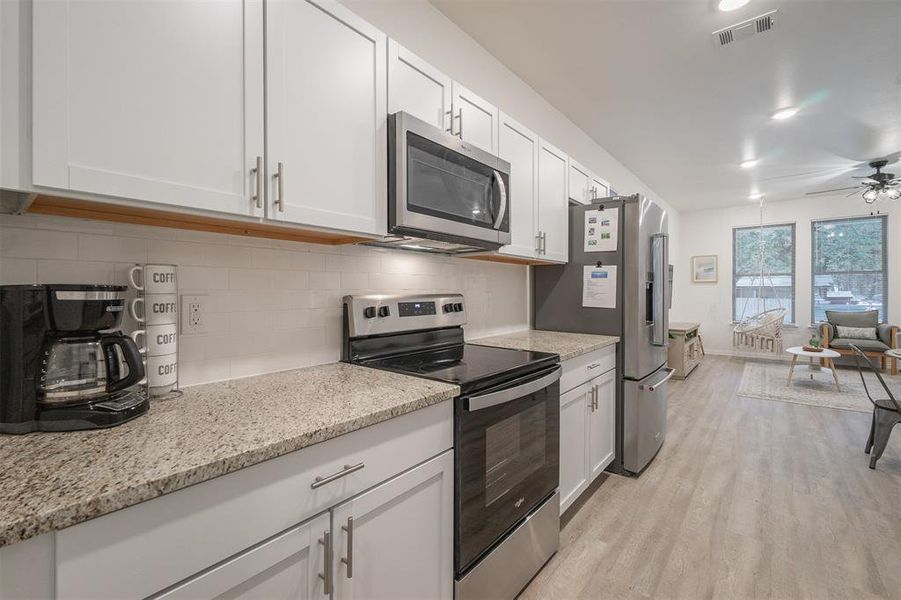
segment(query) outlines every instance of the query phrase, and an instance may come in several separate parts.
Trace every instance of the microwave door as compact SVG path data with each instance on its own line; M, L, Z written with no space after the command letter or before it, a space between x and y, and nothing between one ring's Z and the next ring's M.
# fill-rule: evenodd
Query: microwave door
M392 232L455 241L481 241L487 248L500 246L498 228L509 228L509 207L507 195L508 169L499 168L498 159L406 114L399 113L394 116L392 159L394 172L391 187L391 199L393 209Z

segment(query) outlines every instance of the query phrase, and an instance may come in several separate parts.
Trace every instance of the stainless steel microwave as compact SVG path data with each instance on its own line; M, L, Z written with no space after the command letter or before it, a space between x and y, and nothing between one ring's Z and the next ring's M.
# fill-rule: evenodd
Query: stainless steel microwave
M385 244L403 248L449 253L494 250L511 242L510 228L509 163L464 141L458 137L403 112L388 116L388 151L388 230L390 235Z

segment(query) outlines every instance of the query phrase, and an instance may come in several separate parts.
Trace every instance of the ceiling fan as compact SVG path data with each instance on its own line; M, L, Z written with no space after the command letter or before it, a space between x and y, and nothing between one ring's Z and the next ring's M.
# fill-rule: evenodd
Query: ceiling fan
M805 195L817 195L852 190L848 197L861 192L864 200L867 204L871 204L880 199L896 200L901 198L901 179L896 179L893 173L883 173L881 169L889 163L887 159L871 161L868 165L876 171L868 176L852 178L864 180L856 186L810 192Z

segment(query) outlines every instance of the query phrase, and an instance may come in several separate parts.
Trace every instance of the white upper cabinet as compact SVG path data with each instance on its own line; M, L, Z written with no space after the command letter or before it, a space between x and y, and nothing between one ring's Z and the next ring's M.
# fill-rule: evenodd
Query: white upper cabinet
M386 36L334 0L271 0L267 2L266 23L267 45L267 150L269 201L269 217L277 220L368 234L385 234L387 214L387 129Z
M451 131L462 139L490 153L497 154L499 115L498 108L475 94L454 80L452 105L453 110Z
M338 600L392 598L451 600L453 595L453 451L448 451L423 464L333 509L334 555L334 598Z
M500 122L498 155L511 164L510 187L511 209L511 244L500 248L499 253L527 258L536 257L537 245L536 215L538 195L538 161L540 141L537 135L512 119L504 113L500 113Z
M263 215L255 200L257 157L263 157L263 0L200 2L58 0L33 2L33 185L243 215Z
M541 138L539 152L538 203L537 218L538 216L539 253L538 257L549 261L564 262L568 261L568 203L567 186L568 156Z
M589 193L589 199L592 200L600 198L604 198L610 196L609 183L593 174L590 184Z
M570 157L568 168L568 198L581 204L587 204L590 200L590 186L591 174L587 169Z
M388 44L388 114L403 111L437 127L448 130L450 126L452 91L452 80L442 73L390 38Z

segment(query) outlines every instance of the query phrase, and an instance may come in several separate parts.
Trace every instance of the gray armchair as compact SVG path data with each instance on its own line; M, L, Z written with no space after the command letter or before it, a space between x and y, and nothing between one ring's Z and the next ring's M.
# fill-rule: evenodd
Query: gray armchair
M886 350L898 348L898 337L899 327L892 325L878 323L878 310L856 312L826 311L827 321L820 324L820 333L823 347L831 349L844 356L854 356L852 345L856 346L869 357L878 358L883 371L887 365L887 358L884 353ZM876 339L860 338L848 338L839 336L837 332L837 326L876 329ZM897 359L891 359L891 374L895 376L898 372Z

